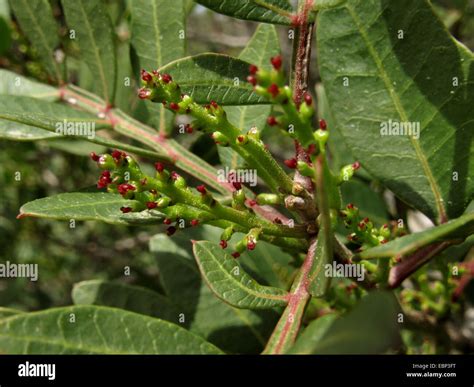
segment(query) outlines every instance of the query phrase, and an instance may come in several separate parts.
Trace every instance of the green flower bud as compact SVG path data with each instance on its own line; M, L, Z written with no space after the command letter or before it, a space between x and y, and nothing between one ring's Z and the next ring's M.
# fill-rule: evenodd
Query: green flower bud
M163 209L169 206L171 202L171 199L167 197L162 197L158 199L157 203L157 207L161 209Z
M276 205L281 203L281 200L279 196L275 194L262 193L262 194L257 195L256 199L258 204L261 205Z
M220 239L225 241L229 241L231 238L234 232L234 230L233 226L228 226L222 233Z
M306 162L302 161L298 161L297 164L297 168L298 170L303 176L315 178L315 170Z
M115 161L114 161L113 157L109 154L105 154L101 156L100 157L97 162L98 166L102 169L107 170L115 169L116 167Z

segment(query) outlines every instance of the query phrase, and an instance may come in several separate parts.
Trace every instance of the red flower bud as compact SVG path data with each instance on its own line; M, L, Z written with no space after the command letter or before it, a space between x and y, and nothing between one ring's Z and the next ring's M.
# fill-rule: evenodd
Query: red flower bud
M122 207L119 209L123 212L121 213L127 213L132 212L132 208L128 207Z
M258 67L257 66L252 64L252 65L249 66L249 71L251 75L255 75L258 71Z
M257 84L257 79L254 75L250 75L247 77L247 81L254 86L258 85Z
M297 160L295 158L291 158L293 159L284 160L284 164L289 168L292 169L296 169L297 165Z
M164 168L164 167L163 163L159 162L157 162L156 161L155 166L156 171L160 173L163 172Z
M326 130L327 128L327 124L325 120L324 119L320 119L319 122L319 126L321 130Z
M210 103L210 106L215 109L217 109L219 107L216 101L212 100Z
M129 190L130 191L134 191L136 189L133 185L126 183L124 184L120 184L117 188L119 193L123 196L127 194Z
M190 223L192 227L198 226L199 224L199 220L196 219L192 219Z
M122 152L121 152L118 150L114 150L111 154L112 157L117 161L119 161L120 160L122 156Z
M257 206L257 201L253 199L250 199L248 202L251 207L255 206L256 204Z
M256 247L256 243L253 241L249 241L247 244L247 249L251 251L255 249Z
M101 157L94 152L91 152L90 155L91 159L96 162L99 161L100 158Z
M267 124L270 126L274 126L278 125L278 121L277 120L274 116L269 116L267 119Z
M361 165L360 166L360 162L357 161L352 164L352 168L355 170L358 170L359 169Z
M280 70L282 66L282 57L279 55L271 58L271 63L275 70Z
M227 241L223 240L221 240L219 244L223 250L224 249L227 248L228 244L227 245Z
M239 252L235 252L231 254L232 256L232 257L236 258L240 257L240 253Z
M161 80L165 83L167 84L171 82L172 81L172 77L168 74L162 74L161 76Z
M350 202L347 206L347 209L354 209L354 205L351 203Z
M237 141L241 143L243 143L245 141L245 137L244 135L241 135L237 136Z
M185 131L189 134L191 134L193 131L193 129L191 125L190 124L186 124L185 127Z
M176 228L173 226L171 226L167 228L166 233L168 236L172 236L176 231Z
M147 99L149 98L151 94L151 90L150 90L146 88L140 88L138 92L138 97L141 99Z
M364 223L368 223L369 222L369 218L367 217L366 216L363 220Z
M170 105L170 109L175 110L173 111L178 111L180 108L178 104L174 102L171 102Z
M170 175L170 176L173 181L177 180L180 176L177 172L173 171L172 171Z
M279 89L278 85L274 84L273 84L269 86L267 90L272 96L274 98L276 98L277 97L279 93Z
M153 209L157 207L157 203L155 202L147 202L146 205L148 209Z
M141 71L141 77L143 81L147 82L147 83L152 81L152 75L145 70L143 68Z
M235 189L237 190L241 190L242 188L242 184L239 182L233 182L232 184Z
M310 106L312 105L313 101L312 97L310 93L306 92L304 95L304 100L307 105Z
M206 187L204 185L200 185L196 187L197 191L204 195L205 194L207 193Z
M166 225L170 225L172 222L172 220L168 218L165 218L163 221L164 224Z

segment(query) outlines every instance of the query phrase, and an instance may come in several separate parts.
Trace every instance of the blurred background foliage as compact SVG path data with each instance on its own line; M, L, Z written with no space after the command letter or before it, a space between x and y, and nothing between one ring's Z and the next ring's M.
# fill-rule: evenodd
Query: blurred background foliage
M1 261L39 263L41 281L31 283L28 279L0 280L0 305L30 311L71 304L71 290L74 284L83 280L98 279L118 280L160 291L157 266L153 255L148 248L149 239L162 230L162 226L140 227L112 226L96 222L77 222L73 228L69 223L37 219L15 219L22 204L41 197L83 189L94 185L98 174L96 166L85 156L92 150L101 151L88 143L76 144L72 148L67 140L32 142L13 142L0 140L0 255ZM191 55L206 52L219 52L237 56L253 34L258 24L219 15L187 1L187 53ZM28 43L11 14L6 0L0 0L0 67L48 83L49 79L38 59L38 54ZM127 0L107 0L116 30L119 62L119 81L129 76L132 80L132 87L119 87L116 106L143 121L153 122L135 94L136 87L133 54L130 50L130 15ZM401 216L406 219L407 210L402 203L394 202L388 208L392 213L388 214L381 194L383 189L366 174L346 187L345 200L355 202L379 223ZM434 8L451 33L470 48L474 50L474 0L433 0ZM58 55L66 54L69 80L86 89L94 90L94 78L77 59L77 49L68 38L63 16L58 0L51 0L55 16L62 26L63 46ZM214 144L208 137L197 134L180 136L175 129L169 133L212 164L218 163L218 154ZM291 141L267 129L264 134L277 158L281 160L290 156L293 151ZM406 332L404 339L411 344L411 352L431 353L437 351L425 336ZM316 53L313 49L311 88L318 96L319 110L324 109L324 94L319 86ZM284 57L291 57L291 41L286 28L277 26ZM344 152L334 151L334 165L344 163L337 158ZM341 306L347 284L341 282ZM322 305L312 305L308 313L311 317L311 308L319 311Z

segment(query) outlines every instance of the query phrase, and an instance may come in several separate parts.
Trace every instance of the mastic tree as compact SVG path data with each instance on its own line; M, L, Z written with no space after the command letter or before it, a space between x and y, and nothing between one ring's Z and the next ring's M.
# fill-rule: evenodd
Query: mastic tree
M472 299L474 210L473 206L474 60L472 52L452 36L427 0L233 0L199 0L195 2L217 13L257 23L253 36L237 57L213 52L187 56L186 19L195 4L185 0L140 0L108 2L104 0L15 0L9 2L15 22L37 55L44 84L8 70L0 70L0 137L13 141L54 141L63 138L71 149L91 142L90 160L99 168L97 185L27 202L19 210L18 223L29 217L74 222L89 220L117 225L146 225L157 233L150 240L150 249L156 256L162 293L117 281L90 280L76 284L71 295L75 305L28 313L0 309L0 351L8 353L157 353L200 354L237 353L292 354L452 352L472 350L472 337L458 332ZM218 162L200 157L189 145L201 141L205 147L217 146ZM415 233L407 224L413 216L431 224ZM293 45L290 55L280 51L282 36ZM291 157L283 157L274 139L291 149ZM321 82L310 79L317 72Z

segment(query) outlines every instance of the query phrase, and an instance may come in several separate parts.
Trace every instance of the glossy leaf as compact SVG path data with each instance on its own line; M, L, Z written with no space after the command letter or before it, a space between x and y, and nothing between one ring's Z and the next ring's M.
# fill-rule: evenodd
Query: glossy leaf
M50 86L27 78L23 76L7 70L0 69L0 95L7 95L26 96L40 99L53 102L59 99L60 94L58 89Z
M11 354L218 354L222 352L210 343L178 326L165 321L118 309L96 306L75 306L71 307L55 308L39 312L23 314L0 320L0 352Z
M191 239L197 239L218 240L221 230L210 227L186 230L171 237L161 234L155 235L150 242L150 250L156 254L161 283L166 294L177 307L181 310L185 319L184 325L191 331L205 338L223 350L233 353L259 353L270 335L279 315L269 310L252 311L235 308L216 297L204 282L193 257ZM247 340L240 340L243 336Z
M320 71L332 111L346 143L364 167L403 200L437 221L458 216L463 212L474 192L474 180L468 177L474 166L472 133L474 133L474 83L472 79L473 55L469 50L455 41L435 15L428 1L352 0L346 0L341 7L319 12L317 27ZM411 136L393 134L397 124L413 123ZM417 124L421 132L417 140ZM385 135L390 126L392 135Z
M49 75L57 82L63 80L63 66L56 61L55 54L55 50L60 46L60 41L58 33L59 27L54 19L49 1L47 0L10 0L10 5L24 33L33 46L37 49L39 55Z
M104 3L99 0L61 0L69 29L74 31L75 35L75 39L80 49L80 55L94 76L98 87L99 93L107 102L113 103L115 90L116 74L116 64L115 39L111 21Z
M246 79L249 73L249 63L243 61L226 55L207 53L183 58L170 63L160 68L160 71L170 73L175 81L179 84L183 92L192 96L197 103L207 104L211 98L221 105L247 105L267 103L264 98L259 96L253 92L253 86Z
M293 9L287 0L204 0L196 0L196 2L216 12L240 19L287 25L291 25L292 21L291 17Z
M389 258L397 256L404 256L433 243L452 240L457 240L462 241L466 238L474 233L474 211L459 218L448 222L439 226L417 233L398 238L383 245L378 246L365 251L359 254L360 258L364 259L381 258Z
M54 132L64 121L69 122L75 122L84 124L88 124L95 129L107 128L111 126L103 120L93 114L77 110L69 106L61 104L44 101L34 98L22 96L14 96L0 95L0 119L6 120L49 130Z
M336 320L331 325L320 338L316 328L312 328L308 333L318 335L315 339L308 338L305 331L298 342L297 348L305 353L320 354L380 354L396 348L400 345L399 331L401 327L397 321L400 310L396 299L392 294L383 292L374 292L363 298L357 306L347 314Z
M138 286L127 285L123 283L99 280L90 280L75 284L72 293L72 298L75 305L98 305L112 307L126 310L166 320L178 324L180 312L170 300L163 295L145 288Z
M263 69L270 70L272 67L269 59L280 53L280 47L276 29L273 25L265 24L260 24L257 28L254 34L239 56L239 59L253 64ZM227 116L231 123L245 133L254 126L261 132L265 126L267 117L271 114L271 105L261 106L230 106L226 108ZM245 164L243 159L235 152L228 147L217 147L222 164L234 169Z
M20 209L19 218L30 217L44 218L68 221L72 219L79 221L94 220L114 224L132 224L155 223L165 217L157 211L144 211L140 212L123 214L120 210L122 206L126 207L131 205L135 202L131 200L124 200L120 195L100 192L92 193L65 193L39 199L30 202L23 205Z
M266 309L278 306L286 306L288 293L280 289L276 288L259 285L251 276L247 274L238 262L229 254L223 251L220 246L206 241L200 241L193 244L194 256L202 275L210 289L213 291L216 296L233 306L246 309Z

